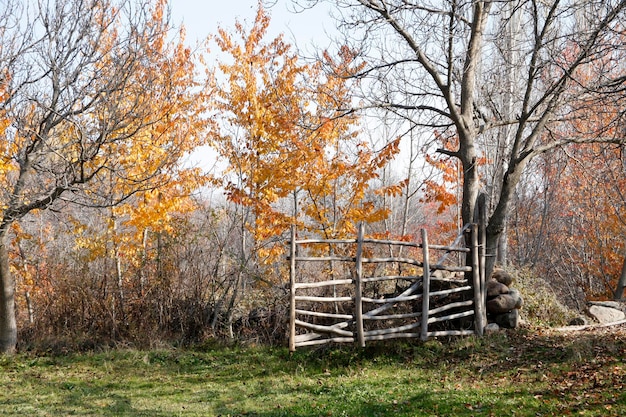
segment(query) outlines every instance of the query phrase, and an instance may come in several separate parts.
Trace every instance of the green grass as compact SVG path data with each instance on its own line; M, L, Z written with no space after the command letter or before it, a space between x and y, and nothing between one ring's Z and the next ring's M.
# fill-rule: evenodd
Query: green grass
M86 354L54 355L21 354L14 357L0 357L0 415L5 416L382 416L535 416L547 415L626 416L626 365L623 360L626 353L625 332L584 333L568 336L552 333L542 335L532 331L518 331L479 339L467 338L444 341L383 343L360 349L350 346L303 349L293 354L282 348L215 347L191 350L161 350L151 351L117 350Z

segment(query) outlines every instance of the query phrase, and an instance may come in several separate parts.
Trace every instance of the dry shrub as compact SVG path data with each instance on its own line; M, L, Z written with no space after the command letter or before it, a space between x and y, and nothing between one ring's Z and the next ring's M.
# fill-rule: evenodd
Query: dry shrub
M577 314L562 303L559 299L556 293L551 287L549 283L544 279L535 275L529 269L521 269L523 270L509 271L514 277L512 287L517 288L520 292L523 298L524 303L520 312L520 317L530 325L551 326L561 326L566 325L569 320Z

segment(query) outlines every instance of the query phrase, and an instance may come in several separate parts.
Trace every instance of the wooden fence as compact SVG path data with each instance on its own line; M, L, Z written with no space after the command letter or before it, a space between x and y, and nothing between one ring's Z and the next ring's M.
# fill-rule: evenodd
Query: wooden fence
M474 224L466 226L453 243L447 246L429 244L426 230L421 231L421 243L372 239L364 238L364 226L360 224L356 239L335 240L313 239L297 240L296 229L292 228L290 247L290 351L298 347L336 342L358 342L361 347L368 341L402 338L420 338L425 341L430 337L453 335L482 334L486 321L484 273L484 252L480 250L478 226ZM431 251L444 252L436 262L431 264ZM449 265L453 254L460 254L456 265ZM380 295L381 289L395 288L395 292ZM400 255L412 251L422 259ZM389 251L390 256L377 255L382 249ZM470 247L464 245L469 232ZM458 323L465 324L467 328L461 328Z

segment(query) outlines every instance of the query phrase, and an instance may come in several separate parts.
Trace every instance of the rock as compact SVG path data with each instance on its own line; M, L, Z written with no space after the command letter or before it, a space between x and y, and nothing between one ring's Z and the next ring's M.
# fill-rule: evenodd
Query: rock
M512 276L507 272L502 269L496 268L492 273L491 278L507 286L511 285L511 284L513 280Z
M501 314L496 315L494 319L496 324L503 328L507 328L512 329L516 328L518 326L519 318L519 310L515 309L507 313Z
M580 326L587 325L589 324L587 319L585 317L579 316L571 319L568 323L569 326Z
M617 301L590 301L589 304L611 308L622 311L626 311L626 303Z
M485 326L484 331L485 334L492 334L497 332L500 330L500 326L496 323L490 323Z
M516 305L520 302L518 297L515 297L509 294L502 294L491 300L487 301L486 305L488 313L497 314L507 313L512 310L516 309Z
M623 320L626 318L626 315L623 311L612 308L599 305L591 305L587 311L588 315L602 324L606 324L615 322Z
M510 288L509 291L509 295L517 299L517 302L514 308L516 309L520 309L523 305L523 298L522 298L520 293L517 289L513 288Z
M487 296L489 298L494 298L502 294L506 294L509 292L509 288L506 285L499 282L494 279L489 279L486 284Z

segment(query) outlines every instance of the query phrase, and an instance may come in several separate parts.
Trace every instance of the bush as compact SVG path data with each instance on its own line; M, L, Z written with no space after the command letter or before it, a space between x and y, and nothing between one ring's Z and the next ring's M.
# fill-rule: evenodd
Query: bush
M514 278L512 287L517 288L521 293L524 303L520 312L520 317L530 325L551 326L561 326L566 325L569 320L577 314L563 304L558 298L555 292L546 280L533 274L530 270L524 269L523 270L509 271Z

